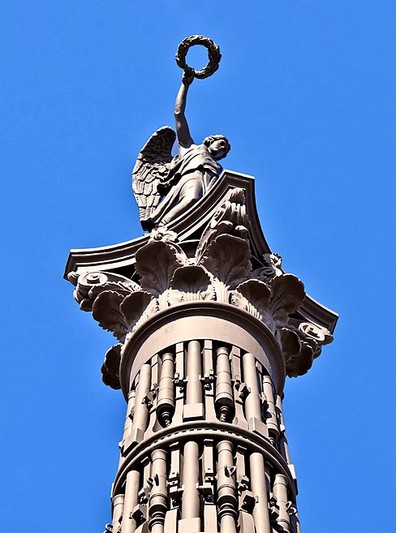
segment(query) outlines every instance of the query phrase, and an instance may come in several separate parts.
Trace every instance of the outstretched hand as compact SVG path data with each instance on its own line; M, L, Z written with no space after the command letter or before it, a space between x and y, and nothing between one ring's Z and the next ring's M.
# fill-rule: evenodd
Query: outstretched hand
M186 70L183 72L182 81L183 84L188 86L193 82L194 78L194 73L193 69L189 70Z

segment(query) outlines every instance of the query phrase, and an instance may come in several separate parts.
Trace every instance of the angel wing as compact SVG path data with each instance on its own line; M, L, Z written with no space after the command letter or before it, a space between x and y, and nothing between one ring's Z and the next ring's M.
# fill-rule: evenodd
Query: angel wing
M166 126L157 130L150 138L141 150L137 158L132 174L132 187L139 210L139 216L143 229L147 229L149 225L148 222L151 215L159 203L163 195L158 189L159 182L165 182L169 172L169 164L172 160L171 150L177 136L171 127Z

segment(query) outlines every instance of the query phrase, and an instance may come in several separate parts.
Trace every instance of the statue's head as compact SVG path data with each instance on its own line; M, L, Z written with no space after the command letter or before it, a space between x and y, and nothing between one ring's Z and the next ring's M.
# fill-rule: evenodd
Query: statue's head
M207 137L203 140L203 144L207 147L208 151L215 160L223 159L227 155L231 148L231 146L228 140L225 136L221 135L212 135Z

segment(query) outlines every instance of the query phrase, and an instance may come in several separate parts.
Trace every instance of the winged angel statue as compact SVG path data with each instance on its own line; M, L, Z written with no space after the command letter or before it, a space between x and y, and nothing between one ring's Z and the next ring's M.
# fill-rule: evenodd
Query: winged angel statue
M201 144L195 144L191 136L185 113L188 90L195 77L202 79L208 77L217 69L221 56L219 48L212 40L202 36L193 36L184 40L179 46L176 58L177 63L184 71L180 88L177 95L174 110L176 133L168 126L158 129L150 138L139 153L132 175L132 186L139 209L139 216L143 229L150 230L159 226L166 226L189 208L207 192L223 169L218 161L225 157L231 148L227 138L222 135L213 135L205 138ZM188 47L202 43L208 50L209 64L198 72L187 65L185 59ZM178 154L173 158L171 151L177 136Z

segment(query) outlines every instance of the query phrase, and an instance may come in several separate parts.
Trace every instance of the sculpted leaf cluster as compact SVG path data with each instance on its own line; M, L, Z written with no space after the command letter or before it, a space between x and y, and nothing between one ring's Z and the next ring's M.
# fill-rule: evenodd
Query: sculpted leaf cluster
M135 254L135 272L139 283L121 275L108 272L92 272L70 276L77 286L73 294L83 310L92 312L94 318L102 328L112 332L121 344L125 343L141 325L157 313L170 307L192 302L216 301L223 304L235 306L259 320L274 333L284 352L288 376L296 376L305 373L311 366L314 358L319 355L322 345L332 341L328 330L296 316L305 298L304 284L292 274L284 273L281 267L281 258L277 254L267 253L262 257L261 266L253 270L249 234L249 224L244 203L244 190L235 187L227 193L222 203L208 224L195 248L195 255L190 258L177 242L177 236L165 228L161 231L154 229L147 244L143 245ZM102 371L106 382L113 387L117 381L114 371L123 351L114 347L108 351Z

